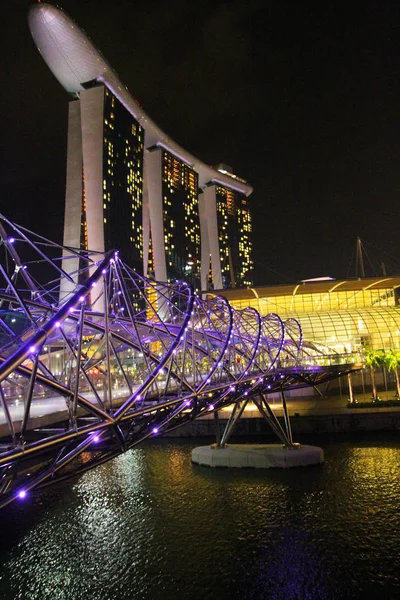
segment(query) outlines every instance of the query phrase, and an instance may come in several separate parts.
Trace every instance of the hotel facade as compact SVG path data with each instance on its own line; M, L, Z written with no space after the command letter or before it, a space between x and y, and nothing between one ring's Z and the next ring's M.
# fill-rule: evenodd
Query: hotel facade
M69 102L64 246L99 252L115 248L121 251L124 260L140 273L152 276L158 281L187 280L199 291L252 285L251 215L247 201L253 187L232 173L232 168L222 164L214 168L205 164L178 145L152 121L87 36L60 8L42 2L30 7L29 25L34 40L43 58L57 79L73 99ZM70 260L62 266L70 275L77 271L78 266Z

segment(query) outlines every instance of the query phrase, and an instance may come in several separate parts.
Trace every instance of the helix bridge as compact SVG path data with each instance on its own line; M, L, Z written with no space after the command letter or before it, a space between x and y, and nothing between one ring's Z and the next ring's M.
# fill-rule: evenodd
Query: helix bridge
M123 262L115 250L104 254L63 247L0 216L0 508L32 491L79 474L111 459L149 438L166 433L195 419L215 413L230 405L232 409L224 441L251 399L282 442L289 446L292 442L284 392L295 388L318 385L358 368L356 356L334 354L330 349L303 340L300 323L294 319L283 321L276 313L261 317L255 309L236 310L222 297L207 298L205 294L198 294L186 281L158 282L140 275ZM282 425L268 403L268 394L281 392L285 418Z

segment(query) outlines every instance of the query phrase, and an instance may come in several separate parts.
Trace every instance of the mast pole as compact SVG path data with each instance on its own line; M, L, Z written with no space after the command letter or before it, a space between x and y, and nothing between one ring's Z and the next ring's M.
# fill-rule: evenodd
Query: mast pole
M357 262L360 268L360 274L362 278L365 278L365 274L363 256L361 239L358 235L357 240ZM357 277L357 273L356 271L356 275Z

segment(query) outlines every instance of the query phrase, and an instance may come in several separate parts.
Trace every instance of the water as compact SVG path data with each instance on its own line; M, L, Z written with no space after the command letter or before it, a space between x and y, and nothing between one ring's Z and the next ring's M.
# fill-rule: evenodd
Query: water
M0 600L24 599L35 600L168 600L173 598L227 600L295 600L400 599L400 435L393 433L369 434L351 439L345 436L304 438L299 441L321 445L325 452L325 463L320 466L290 470L215 470L191 465L190 451L200 440L154 440L86 474L79 479L0 511Z

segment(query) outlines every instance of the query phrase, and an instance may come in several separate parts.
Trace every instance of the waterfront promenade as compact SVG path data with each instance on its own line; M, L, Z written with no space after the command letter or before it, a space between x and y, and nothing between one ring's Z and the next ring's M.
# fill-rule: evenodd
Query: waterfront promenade
M322 397L315 395L286 399L291 426L295 442L297 435L305 434L338 433L370 431L395 431L400 429L400 406L380 406L373 402L369 391L364 394L356 394L357 404L367 402L368 406L348 408L348 396L344 394L335 396ZM273 435L266 422L253 404L249 402L243 411L243 415L236 427L233 436ZM192 437L215 436L215 424L213 415L207 415L167 435L175 437ZM279 420L284 421L284 412L280 400L276 398L269 401L270 406ZM229 417L232 407L225 407L219 413L220 427L224 427ZM394 391L379 392L379 396L383 401L394 399Z
M380 406L375 403L373 403L371 393L367 392L354 395L357 401L352 408L348 408L348 395L345 394L323 397L315 395L309 395L300 397L286 397L286 402L289 414L292 418L297 415L306 416L346 414L352 413L359 414L366 412L383 412L400 411L400 402L398 407L389 406L391 407ZM278 395L274 396L268 401L277 416L281 416L283 412L282 405ZM257 418L260 416L258 410L253 404L249 403L245 408L243 417L250 418ZM382 401L391 400L395 400L395 392L391 390L390 391L380 392L379 396ZM220 411L220 417L223 418L228 416L230 412L230 407L227 407ZM357 408L358 403L369 403L370 406ZM212 415L208 415L202 418L212 418Z

